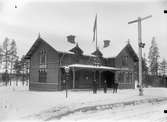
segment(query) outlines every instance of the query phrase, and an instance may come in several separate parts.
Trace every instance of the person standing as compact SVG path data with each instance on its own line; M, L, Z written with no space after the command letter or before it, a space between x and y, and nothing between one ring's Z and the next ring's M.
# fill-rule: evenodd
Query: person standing
M113 93L117 93L117 91L119 84L117 80L113 83Z
M93 80L93 94L96 94L97 92L97 85L96 80Z
M108 81L104 80L104 93L107 93L107 82Z

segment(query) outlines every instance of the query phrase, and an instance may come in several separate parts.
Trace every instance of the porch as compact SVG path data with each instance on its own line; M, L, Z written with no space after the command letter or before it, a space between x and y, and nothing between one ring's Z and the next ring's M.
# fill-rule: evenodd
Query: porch
M119 82L120 86L121 86L119 77L119 73L122 72L129 72L129 69L127 68L119 68L103 66L88 65L80 64L71 64L73 65L68 65L69 69L70 69L69 74L69 79L67 85L68 85L68 89L88 89L92 88L92 84L93 80L96 80L97 86L97 88L103 88L104 82L105 79L107 82L107 87L111 89L114 82ZM62 87L62 89L64 89L63 84L65 82L66 78L66 74L65 69L64 71L65 66L62 66L60 69L60 83ZM124 82L123 82L124 84L126 83ZM125 77L124 75L123 77ZM129 86L128 84L127 86ZM124 78L123 79L124 81Z

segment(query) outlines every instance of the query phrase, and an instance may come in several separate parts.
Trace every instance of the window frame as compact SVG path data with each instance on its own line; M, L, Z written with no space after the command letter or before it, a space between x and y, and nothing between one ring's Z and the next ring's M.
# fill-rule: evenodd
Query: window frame
M39 71L38 72L39 76L38 81L41 82L46 82L47 80L47 52L45 48L43 49L40 50L39 60L40 58L39 67Z
M47 65L47 53L46 49L42 49L40 52L40 65ZM44 62L42 62L42 58L44 58Z
M124 55L123 57L122 55L122 66L128 66L128 55Z

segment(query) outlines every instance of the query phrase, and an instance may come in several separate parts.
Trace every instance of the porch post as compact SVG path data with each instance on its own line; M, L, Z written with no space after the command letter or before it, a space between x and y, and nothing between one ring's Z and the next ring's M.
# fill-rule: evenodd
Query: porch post
M75 87L75 72L74 67L72 71L73 71L73 90Z
M58 73L58 89L61 90L62 88L62 84L61 81L62 83L61 79L62 81L61 76L62 75L61 72L62 74L61 68L59 68Z
M131 83L133 88L135 89L135 83L134 76L134 72L132 70L131 75Z
M101 80L101 71L99 71L99 88L101 88L102 81Z

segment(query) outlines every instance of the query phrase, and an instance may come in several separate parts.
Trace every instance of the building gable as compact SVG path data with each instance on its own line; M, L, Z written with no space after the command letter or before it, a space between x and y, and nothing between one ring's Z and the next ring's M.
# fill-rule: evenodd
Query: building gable
M118 57L122 52L126 51L133 60L135 62L139 61L138 60L138 57L131 45L129 42L119 53L116 57Z
M47 44L45 45L49 46L49 48L53 49L55 51L60 54L63 53L67 53L69 52L65 52L57 51L54 47L53 48L51 44L47 43L47 41L46 41L39 36L34 43L25 56L25 59L30 59L34 52L40 47L42 43Z
M37 39L29 50L25 56L25 59L30 59L32 55L37 49L40 45L43 40L42 39L38 37Z
M30 49L25 56L25 59L30 59L30 57L35 53L33 52L37 52L36 51L41 45L43 43L47 45L51 48L56 51L52 46L51 46L44 40L39 36Z
M118 67L129 67L130 69L134 69L135 64L138 60L138 58L136 54L130 44L128 43L120 52L115 58L115 66Z
M134 61L135 62L139 61L138 60L138 57L131 45L128 43L125 49L127 51Z
M30 79L34 79L31 81L35 82L39 82L46 83L44 82L54 83L58 82L58 72L59 72L57 67L60 65L60 59L59 55L60 53L58 52L42 39L40 38L38 38L32 47L29 51L26 56L29 58L30 58L30 62L31 66L30 70L31 74L30 75ZM45 78L44 77L44 72L45 74ZM42 79L46 79L44 80L40 80ZM46 55L43 55L44 54Z

